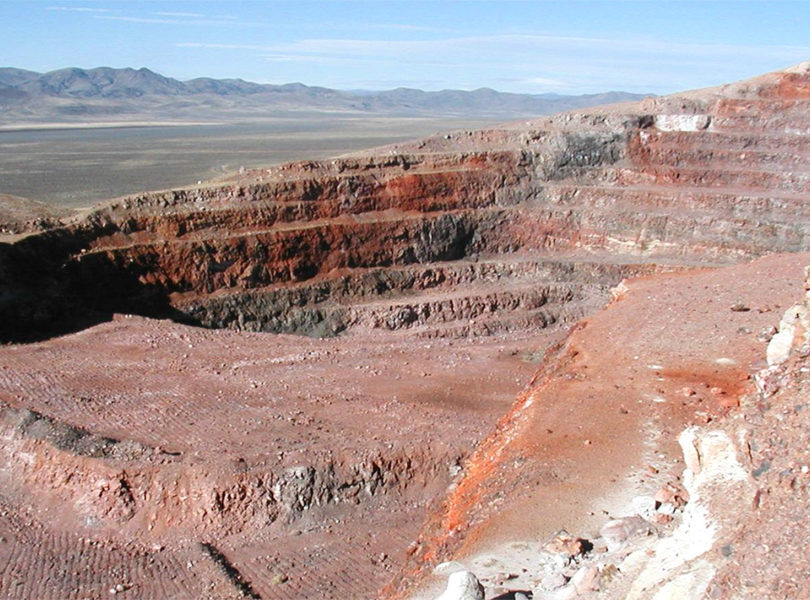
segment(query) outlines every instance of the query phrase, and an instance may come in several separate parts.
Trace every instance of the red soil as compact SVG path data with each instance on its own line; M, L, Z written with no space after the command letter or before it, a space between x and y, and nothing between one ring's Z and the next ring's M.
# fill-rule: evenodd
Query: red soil
M416 573L443 560L462 559L509 541L539 541L549 538L561 528L593 536L609 515L623 515L631 498L679 478L683 466L676 437L686 426L715 420L737 404L741 394L754 390L749 376L761 367L765 344L756 337L763 328L770 327L793 302L810 254L774 256L748 264L722 269L643 278L631 281L618 300L581 322L562 347L548 359L528 391L524 392L492 433L464 464L465 474L422 535L411 564ZM749 311L730 310L741 302Z
M449 482L449 469L482 437L536 368L527 358L549 339L541 335L488 339L486 344L387 336L325 340L205 330L137 317L117 317L112 322L44 343L0 348L0 400L3 404L5 442L0 500L11 514L21 510L24 516L9 523L0 552L0 587L8 597L69 598L104 595L107 587L123 581L137 597L222 598L235 591L198 543L211 541L263 598L287 598L316 593L367 595L385 582L402 551L417 532L427 500ZM75 449L54 447L53 436L22 430L16 408L24 408L122 442L128 447L108 459L74 455ZM294 490L263 494L257 486L283 480L285 471L303 467L338 481L314 489L314 498L295 498ZM94 577L56 557L74 552L90 561L84 548L92 548ZM346 487L345 493L331 490L338 503L328 502L327 486ZM41 562L38 548L48 548L54 558ZM177 579L178 573L191 575L193 584ZM380 468L380 480L367 479ZM133 556L151 566L141 568Z

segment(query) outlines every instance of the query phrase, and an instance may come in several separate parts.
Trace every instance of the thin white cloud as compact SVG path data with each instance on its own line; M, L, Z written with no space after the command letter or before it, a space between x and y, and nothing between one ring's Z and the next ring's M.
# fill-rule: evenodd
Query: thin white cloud
M303 55L274 53L272 54L262 54L258 56L263 59L269 62L278 63L296 63L314 65L328 65L350 69L361 64L365 66L376 65L394 66L398 63L394 59L383 57L362 56L358 57L339 57L320 55Z
M135 23L146 24L177 25L186 26L222 26L220 25L250 27L259 25L259 23L238 21L229 16L225 16L217 18L197 17L162 17L158 18L154 17L120 16L113 15L92 15L94 19Z
M441 80L415 79L413 80L397 79L353 79L340 81L341 88L366 89L390 89L400 87L419 89L437 88L445 83Z
M564 89L572 85L568 82L558 79L543 77L527 77L529 78L520 79L513 82L526 86L550 88L553 89Z
M109 12L109 9L98 8L82 7L70 7L56 6L46 7L46 10L53 11L77 12L90 13L102 13Z
M259 57L270 62L279 62L342 65L349 66L360 63L397 64L402 64L402 58L389 56L365 55L345 56L313 53L309 54L296 53L268 52L271 47L258 45L212 43L201 42L183 42L173 44L181 48L194 48L224 50L246 50L259 52ZM461 67L465 64L460 61L449 62L432 59L424 59L419 62L420 65L427 66Z
M191 23L194 21L179 20L175 19L143 17L123 16L96 15L93 18L104 20L136 23L151 24L171 24L186 25Z
M192 48L221 49L232 50L244 50L267 51L269 47L260 45L228 44L216 43L188 42L174 43L175 47Z
M696 61L709 57L760 57L791 58L799 54L810 55L810 47L684 43L642 39L619 40L615 39L510 34L490 36L458 37L433 40L377 40L355 39L305 39L283 44L257 45L202 43L177 43L181 47L189 47L254 50L304 58L317 56L346 57L391 57L404 62L422 62L426 58L434 59L438 56L455 56L468 60L472 56L499 61L508 54L513 61L515 57L535 56L545 58L537 52L561 53L579 51L597 52L593 57L609 61L628 58L635 60L656 55Z
M404 79L425 78L443 78L454 87L459 87L458 74L463 70L467 78L495 88L506 81L514 82L511 90L534 93L553 91L563 93L584 93L618 89L629 91L663 93L700 85L705 86L720 83L716 78L718 73L738 73L740 78L801 61L810 55L810 46L747 45L677 42L645 38L619 39L517 34L484 36L448 37L440 39L388 40L313 38L265 45L221 44L214 42L191 42L175 44L180 47L252 52L264 60L282 64L335 65L335 75L326 74L322 85L334 85L341 69L382 67L377 71L394 68Z
M405 53L410 53L415 56L433 55L437 52L455 54L472 52L476 55L487 56L526 51L596 50L603 55L611 53L638 58L640 53L688 57L723 56L791 56L800 51L810 55L810 47L712 44L672 42L644 39L619 40L615 39L528 35L502 35L447 38L436 40L375 40L353 39L306 39L286 44L265 46L266 50L290 53L344 55L375 55L398 56L404 59L409 58Z
M363 25L364 29L377 29L403 31L418 32L443 33L449 33L454 31L446 28L440 28L428 26L406 24L386 23L371 23Z
M268 55L261 55L266 60L272 62L300 62L321 63L325 63L329 62L334 63L339 61L343 63L343 59L336 59L327 57L292 55L280 54L272 54Z
M156 12L152 13L158 16L169 17L194 18L204 18L206 15L200 13L184 12Z
M265 60L270 62L291 63L305 63L317 65L328 65L343 66L350 69L359 65L383 65L389 67L401 66L403 62L395 57L375 56L358 56L354 57L319 55L284 54L274 53L259 55ZM422 69L435 68L446 68L461 69L468 65L461 61L451 61L429 60L425 59L419 62L417 66Z

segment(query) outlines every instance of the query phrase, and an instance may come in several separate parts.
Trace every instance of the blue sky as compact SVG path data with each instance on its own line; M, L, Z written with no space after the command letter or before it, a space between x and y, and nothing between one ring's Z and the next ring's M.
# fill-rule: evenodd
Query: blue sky
M300 82L342 89L388 89L401 86L429 89L493 87L498 90L531 93L587 93L611 90L663 93L725 83L810 59L810 1L727 2L699 0L689 2L645 1L447 1L229 1L0 0L0 65L44 71L70 66L146 67L181 80L205 75L218 78L235 77L266 83Z

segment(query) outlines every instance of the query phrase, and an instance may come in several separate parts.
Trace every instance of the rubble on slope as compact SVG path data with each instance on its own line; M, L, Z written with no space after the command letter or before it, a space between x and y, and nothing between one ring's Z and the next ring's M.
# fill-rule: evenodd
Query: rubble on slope
M486 598L531 598L535 600L566 600L583 597L636 600L658 600L692 598L803 598L810 575L810 562L801 543L807 533L805 520L810 504L810 417L806 406L810 385L810 267L805 268L804 299L786 310L767 348L768 366L754 373L757 388L741 398L741 408L707 425L687 427L679 436L685 468L681 479L663 486L654 496L635 496L628 511L635 514L606 522L594 539L578 538L562 530L546 544L514 542L463 561L438 565L436 572L470 569L486 586Z

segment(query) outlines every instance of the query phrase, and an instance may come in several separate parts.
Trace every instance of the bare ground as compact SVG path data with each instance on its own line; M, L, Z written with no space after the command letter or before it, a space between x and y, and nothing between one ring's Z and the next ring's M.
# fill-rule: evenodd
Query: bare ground
M200 545L210 543L262 598L287 598L307 595L369 597L386 582L424 518L428 500L449 482L450 470L484 435L536 369L534 356L555 334L487 338L486 342L418 339L411 336L375 336L330 340L206 330L121 315L111 322L46 343L0 348L0 399L6 405L4 432L18 442L7 444L2 499L9 519L0 549L3 596L11 598L85 598L121 582L134 597L220 598L237 589ZM296 507L273 518L249 511L208 517L207 489L231 488L239 478L300 468L340 469L340 465L362 464L368 457L399 457L414 463L416 481L383 482L381 494L359 489L342 503ZM105 482L127 475L135 506L121 508L105 496ZM21 449L51 463L44 471L19 462ZM63 423L109 440L95 445L63 428ZM142 497L136 489L143 478L153 482ZM38 487L38 501L24 500Z

